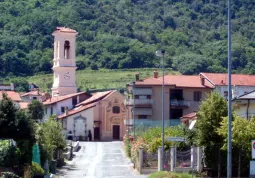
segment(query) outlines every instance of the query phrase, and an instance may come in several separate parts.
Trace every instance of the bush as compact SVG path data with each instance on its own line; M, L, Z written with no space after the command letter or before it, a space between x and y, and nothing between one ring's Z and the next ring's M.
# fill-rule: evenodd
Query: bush
M31 170L31 174L32 176L39 175L44 175L44 171L39 164L38 164L34 162L32 162Z
M156 172L150 175L149 178L191 178L192 176L193 175L191 175L187 173L176 173L172 172L160 171L161 172ZM193 177L195 178L195 177L194 175Z
M11 172L2 172L1 174L1 178L22 178L17 175Z

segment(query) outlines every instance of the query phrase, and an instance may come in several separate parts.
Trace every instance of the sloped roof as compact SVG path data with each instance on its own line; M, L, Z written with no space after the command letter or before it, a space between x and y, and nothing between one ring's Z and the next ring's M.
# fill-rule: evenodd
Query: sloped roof
M47 93L43 93L39 91L35 90L33 91L32 91L22 94L21 97L28 96L28 95L39 96L37 95L41 96L46 94Z
M73 33L77 33L77 31L73 29L64 27L56 27L56 31L55 29L54 33L61 32Z
M68 94L70 95L59 96L53 97L49 99L48 99L44 102L42 103L45 105L53 104L57 102L65 100L73 97L76 96L83 94L86 94L86 92L78 92L80 93Z
M27 102L19 102L20 109L27 109L29 104L31 103Z
M110 91L102 92L98 92L94 94L93 95L93 96L82 102L76 105L77 106L86 105L100 100L104 98L108 95L114 91L112 90Z
M210 85L202 85L201 81L200 76L190 75L167 75L164 77L164 81L165 85L172 85L178 87L196 88L213 88L213 86L209 84ZM136 81L135 84L138 85L162 85L163 77L154 78L153 77L140 81Z
M19 93L18 93L14 91L0 91L0 100L2 100L2 96L4 92L11 100L15 101L19 102L17 101L21 101L21 99Z
M255 86L255 75L237 74L232 74L231 77L231 81L232 85L241 86ZM200 73L200 75L204 76L206 78L211 81L214 85L223 86L228 85L228 74L226 73Z
M247 93L246 93L235 98L232 100L244 100L255 99L255 90L252 91Z
M192 112L192 113L187 114L181 117L181 119L194 119L196 117L197 113L196 112Z
M96 106L97 102L94 103L93 103L86 105L82 105L70 110L69 110L67 114L64 113L58 116L58 119L63 119L67 117L78 113L86 110Z

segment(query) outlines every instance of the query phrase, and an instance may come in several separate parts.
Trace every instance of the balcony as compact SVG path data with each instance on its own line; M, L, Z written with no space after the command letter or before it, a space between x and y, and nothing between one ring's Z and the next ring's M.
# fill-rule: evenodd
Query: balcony
M151 99L131 99L127 100L127 98L124 102L125 105L135 105L137 107L151 107L153 103L153 100Z
M127 119L129 120L124 120L124 124L127 125L131 126L135 125L137 131L138 130L147 130L149 128L162 127L162 120L143 119ZM168 119L164 120L164 123L165 127L176 126L181 124L179 117L178 119Z
M171 99L170 102L170 107L173 108L186 108L190 107L191 103L190 101L185 100L181 100Z

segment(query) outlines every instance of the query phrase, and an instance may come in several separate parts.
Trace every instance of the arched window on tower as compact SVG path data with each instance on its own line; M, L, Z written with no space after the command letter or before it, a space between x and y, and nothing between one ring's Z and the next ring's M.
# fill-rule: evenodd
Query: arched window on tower
M69 59L70 55L69 57L70 53L70 42L69 41L65 41L64 46L64 57L65 59Z

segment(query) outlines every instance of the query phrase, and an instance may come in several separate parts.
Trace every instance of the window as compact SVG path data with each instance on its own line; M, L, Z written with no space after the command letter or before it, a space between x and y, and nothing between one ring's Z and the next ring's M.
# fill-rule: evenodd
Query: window
M77 103L77 96L76 96L72 98L72 104L74 107Z
M47 106L45 109L45 114L47 114Z
M115 106L112 108L112 112L116 114L120 113L120 107L119 106Z
M53 108L51 106L51 115L53 115Z
M61 107L61 112L64 113L65 111L65 107Z
M147 115L138 115L138 119L147 119Z
M69 41L65 41L64 46L64 57L65 59L69 59L70 55L69 57L70 53L70 42Z
M227 97L228 95L228 91L224 91L224 96Z
M202 96L202 92L200 91L195 91L194 94L194 101L201 101Z
M35 100L38 98L36 97L31 98L34 100Z

